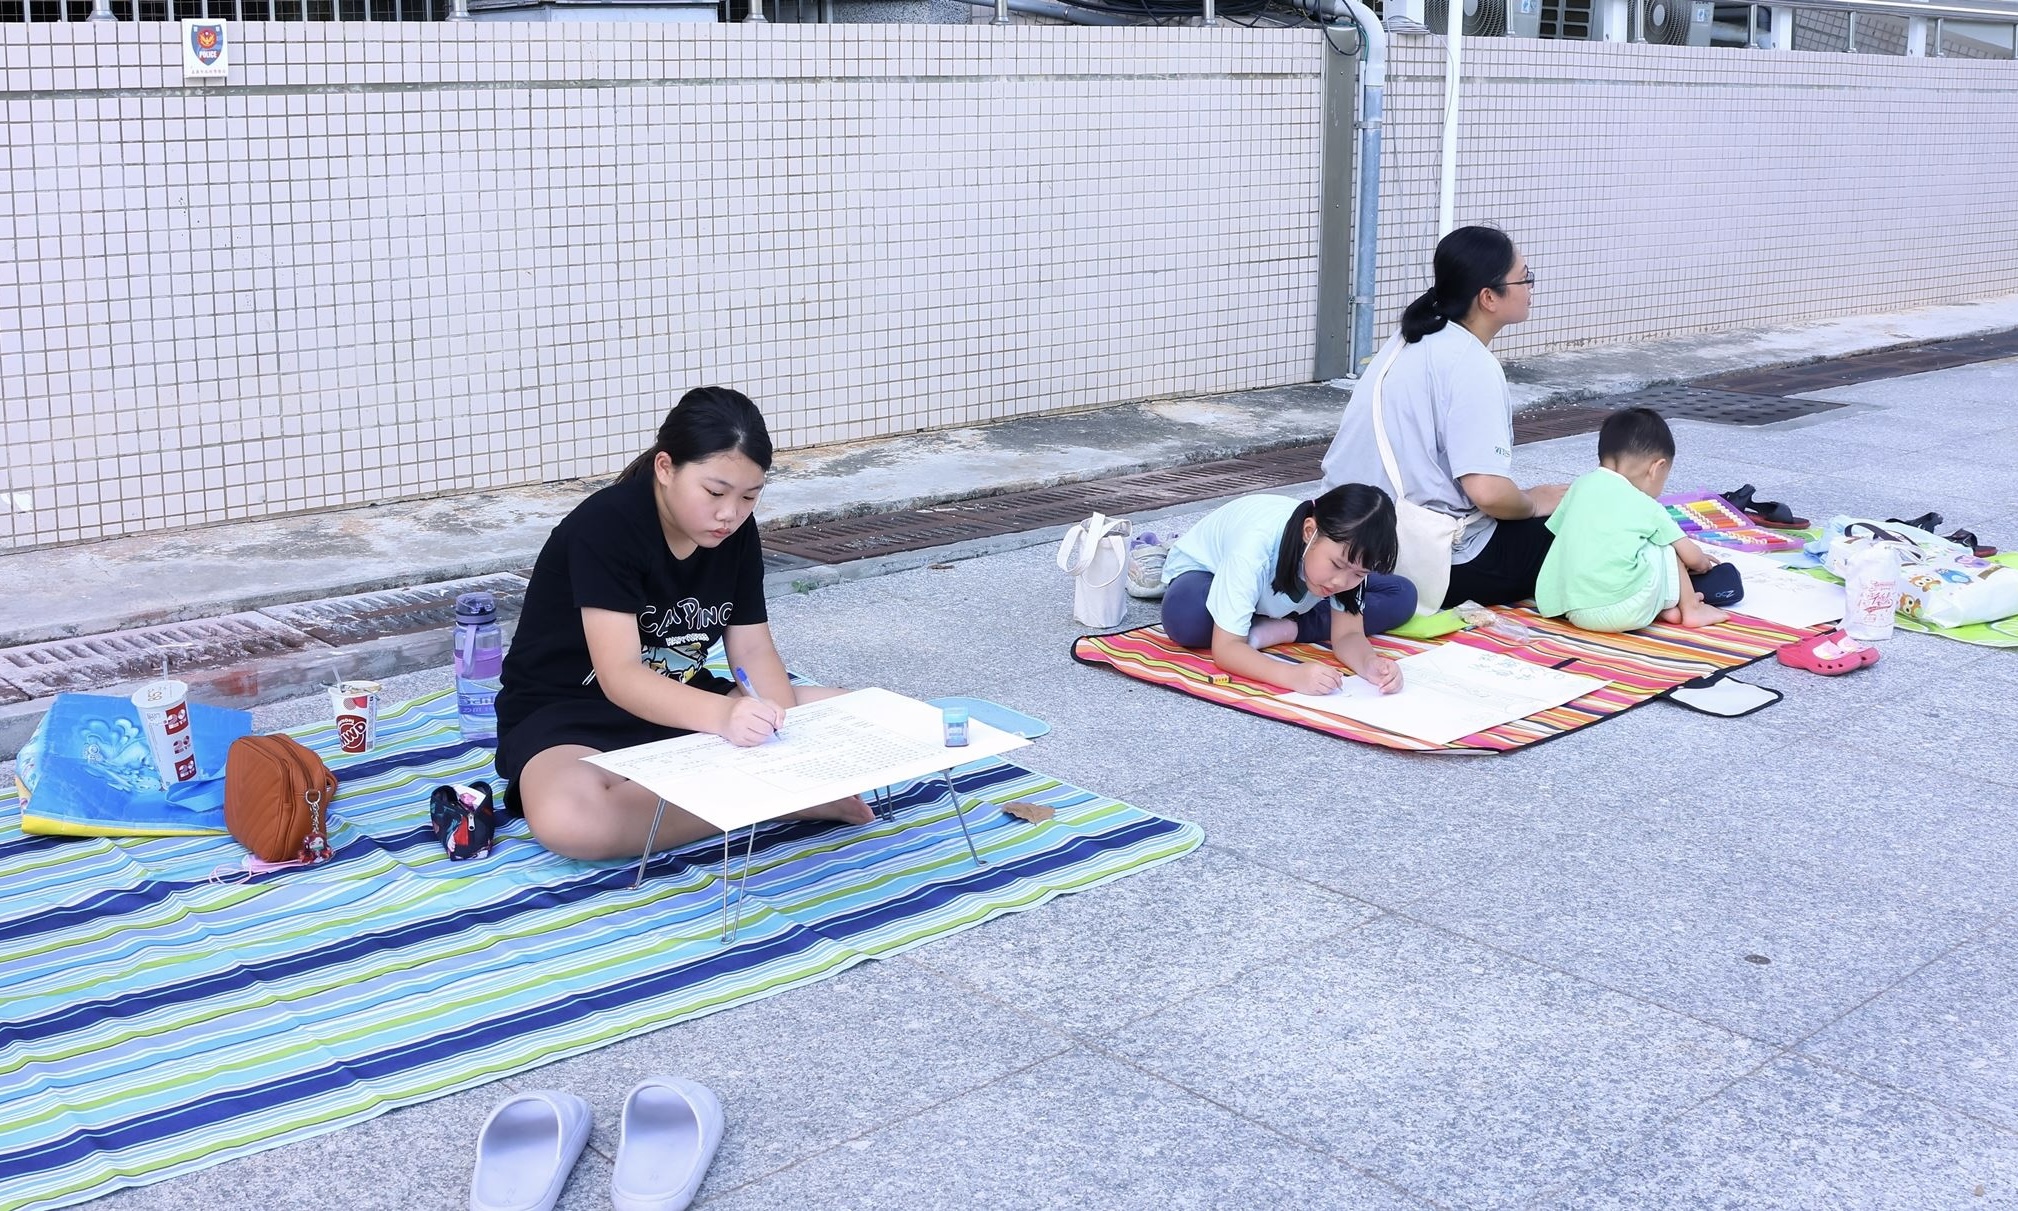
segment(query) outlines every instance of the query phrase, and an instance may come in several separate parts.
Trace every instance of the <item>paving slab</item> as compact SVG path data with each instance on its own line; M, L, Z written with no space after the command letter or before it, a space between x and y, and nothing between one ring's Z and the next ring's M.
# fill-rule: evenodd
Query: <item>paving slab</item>
M1910 1092L1965 1111L2011 1131L2018 1131L2018 986L2018 931L2005 924L1991 927L1938 958L1802 1044L1804 1054L1877 1083Z
M1068 1040L1045 1025L901 958L864 964L821 982L524 1073L515 1083L566 1088L588 1099L597 1116L596 1149L614 1159L624 1095L642 1078L659 1073L684 1076L708 1086L720 1096L730 1126L702 1194L705 1199L791 1166L895 1121L906 1119L1068 1049Z
M914 955L920 965L1080 1038L1097 1037L1252 968L1275 963L1317 938L1346 934L1379 914L1372 906L1315 888L1219 848L1210 846L1186 860L1120 882L1096 895L1065 897L1008 928L976 929L945 940ZM1134 929L1115 931L1115 918L1136 922Z
M1688 835L1620 819L1608 827L1509 848L1498 876L1453 885L1408 908L1411 916L1757 1039L1787 1046L1882 991L1986 924L1986 914L1776 853L1747 850L1725 839ZM1746 802L1752 794L1743 774L1702 786L1701 794Z
M1799 864L1833 878L1992 917L2018 908L2018 815L2006 794L1985 795L1984 773L1915 761L1886 742L1888 729L1873 721L1862 736L1846 724L1821 746L1828 755L1825 774L1769 760L1698 783L1694 804L1669 816L1665 828L1703 851L1724 845L1777 867Z
M1551 1183L1565 1168L1649 1130L1763 1062L1771 1052L1747 1039L1412 922L1386 917L1339 941L1313 946L1291 963L1255 971L1120 1032L1108 1042L1116 1052L1171 1081L1443 1205L1517 1206Z
M370 1119L343 1130L219 1164L173 1180L109 1195L85 1205L105 1211L185 1211L199 1207L253 1207L279 1209L343 1207L346 1211L400 1211L468 1206L475 1143L483 1122L498 1101L511 1092L543 1086L513 1082L458 1093ZM609 1206L609 1162L586 1151L563 1193L557 1211L588 1211Z
M1850 1207L1894 1211L2018 1206L2018 1136L1913 1096L1877 1086L1802 1059L1786 1058L1667 1125L1648 1143L1607 1158L1578 1185L1540 1201L1537 1206L1638 1211L1644 1208L1755 1208L1763 1211Z
M1045 1060L962 1098L891 1125L761 1181L707 1200L710 1211L769 1211L782 1207L850 1209L947 1208L1040 1209L1074 1207L1150 1211L1252 1207L1327 1209L1349 1207L1378 1211L1429 1206L1345 1164L1107 1056L1082 1050Z

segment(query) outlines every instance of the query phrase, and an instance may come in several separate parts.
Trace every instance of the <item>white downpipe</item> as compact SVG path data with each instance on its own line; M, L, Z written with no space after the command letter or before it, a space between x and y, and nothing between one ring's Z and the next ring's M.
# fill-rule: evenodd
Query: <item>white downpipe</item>
M1454 197L1456 180L1458 124L1460 101L1462 27L1464 14L1464 0L1446 0L1446 70L1444 116L1442 133L1438 239L1454 229Z
M1787 6L1773 6L1772 13L1773 50L1793 51L1794 9Z
M1627 42L1630 38L1630 23L1631 19L1627 0L1600 0L1604 5L1604 15L1602 40L1609 42Z

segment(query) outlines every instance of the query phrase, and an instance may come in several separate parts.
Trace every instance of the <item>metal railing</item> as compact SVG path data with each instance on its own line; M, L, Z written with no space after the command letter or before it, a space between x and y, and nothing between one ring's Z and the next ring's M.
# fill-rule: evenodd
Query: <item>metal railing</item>
M0 23L106 20L153 22L171 22L186 18L222 19L244 21L332 22L337 21L440 21L454 16L454 0L0 0Z
M1714 44L1793 50L1797 12L1840 16L1845 45L1821 48L1942 57L1958 40L1967 41L1980 58L1987 49L2018 59L2018 4L2007 0L1955 0L1923 3L1913 0L1760 0L1754 3L1730 0L1716 0L1711 7L1716 10L1744 9L1743 25L1718 19L1713 25ZM1625 8L1626 41L1641 43L1658 40L1649 36L1650 13L1657 4L1688 6L1693 0L1594 0L1597 5L1611 4ZM2007 42L1987 41L1952 32L1949 26L2002 28L2007 34ZM1887 36L1858 45L1860 17L1868 30L1874 25L1887 28ZM1898 42L1898 49L1870 45L1873 41ZM1760 17L1769 13L1770 39Z

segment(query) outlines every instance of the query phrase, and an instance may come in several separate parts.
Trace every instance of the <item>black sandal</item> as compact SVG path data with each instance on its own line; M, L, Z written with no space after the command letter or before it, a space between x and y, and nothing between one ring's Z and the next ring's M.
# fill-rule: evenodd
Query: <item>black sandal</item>
M1795 515L1787 505L1781 502L1761 501L1756 498L1756 488L1750 484L1745 484L1735 491L1720 493L1722 497L1759 524L1768 528L1803 529L1810 527L1810 521Z
M1939 512L1930 511L1913 519L1886 518L1888 522L1913 528L1932 533L1943 523L1943 517Z
M1998 554L1998 548L1980 543L1976 535L1972 532L1965 529L1959 529L1945 536L1946 540L1971 549L1976 558L1988 559Z

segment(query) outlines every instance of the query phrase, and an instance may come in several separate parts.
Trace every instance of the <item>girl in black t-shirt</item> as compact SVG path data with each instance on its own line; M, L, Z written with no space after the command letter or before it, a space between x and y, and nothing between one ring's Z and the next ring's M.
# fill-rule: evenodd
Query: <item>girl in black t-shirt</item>
M786 707L842 691L792 685L770 635L764 599L761 545L752 514L773 455L762 414L746 396L729 388L707 387L687 392L661 425L655 445L556 526L536 561L498 695L498 767L539 842L558 855L586 859L628 858L643 849L658 801L653 792L581 760L583 756L694 732L710 732L742 747L762 743L779 728ZM652 848L675 847L719 831L669 804ZM754 697L702 667L717 640L756 690ZM801 816L864 823L873 817L858 797L801 812Z

